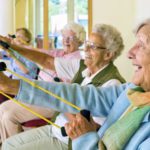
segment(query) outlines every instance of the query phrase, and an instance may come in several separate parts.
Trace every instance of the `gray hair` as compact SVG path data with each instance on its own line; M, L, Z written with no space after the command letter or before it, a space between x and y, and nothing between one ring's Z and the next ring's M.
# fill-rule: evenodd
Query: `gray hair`
M75 33L77 38L81 44L81 46L84 42L86 37L86 33L84 27L79 24L72 22L73 23L69 23L65 25L61 31L63 35L63 32L67 30L71 30Z
M92 32L99 34L103 39L104 40L106 49L108 49L110 51L114 52L114 56L113 56L112 60L116 59L121 53L122 52L124 47L123 40L119 31L114 27L110 25L102 24L97 24L93 27Z
M136 34L142 27L146 25L150 25L150 18L147 19L138 24L134 31L135 33Z

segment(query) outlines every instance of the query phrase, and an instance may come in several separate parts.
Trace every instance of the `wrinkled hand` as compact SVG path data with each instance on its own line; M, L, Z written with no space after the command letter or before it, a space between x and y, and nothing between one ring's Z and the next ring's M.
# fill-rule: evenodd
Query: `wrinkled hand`
M19 82L20 84L19 80L15 80L8 78L5 74L4 76L3 72L0 72L0 91L2 91L2 92L10 94L15 95L18 93L19 87Z
M5 92L5 88L7 84L8 84L10 79L6 76L2 73L4 72L0 72L0 90L4 92Z
M6 37L0 35L0 40L1 42L5 42L6 44L11 45L12 41L10 38ZM4 49L5 50L7 49L1 45L0 44L0 48Z
M83 116L79 113L78 113L75 118L75 119L72 120L72 121L65 124L65 129L67 134L72 140L77 138L82 135L88 133L86 132L96 131L97 129L97 125L93 120L91 117L90 122Z

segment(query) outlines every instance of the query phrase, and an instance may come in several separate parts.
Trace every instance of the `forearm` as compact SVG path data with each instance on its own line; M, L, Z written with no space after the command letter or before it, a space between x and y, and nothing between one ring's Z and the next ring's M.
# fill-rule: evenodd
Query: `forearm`
M5 93L13 95L17 95L17 94L19 90L20 81L18 80L11 80L12 79L3 82L5 83L1 85L3 86L0 85L0 91L4 92Z
M19 88L19 84L20 84L19 80L12 80L14 81L8 84L9 85L5 90L6 93L13 95L17 95Z
M35 51L34 49L27 47L29 48L23 47L21 47L17 45L13 44L11 44L11 48L18 52L18 53L22 55L30 60L39 64L44 68L48 69L52 69L56 68L54 66L54 58L48 55L41 52Z
M94 87L94 86L81 87L80 85L76 84L72 84L54 83L39 81L34 81L34 84L38 85L57 96L62 98L65 99L76 106L77 106L82 109L86 109L91 111L91 115L98 116L105 116L113 105L113 102L111 98L110 100L110 94L115 100L116 98L116 93L114 95L112 91L110 91L108 94L108 90L103 89ZM52 95L47 94L40 90L35 88L28 84L22 81L21 82L20 86L21 90L18 94L17 98L23 102L27 103L41 106L45 107L49 107L59 111L65 112L76 113L80 111L68 105ZM116 91L116 89L110 88L110 90L114 90Z
M16 63L20 69L24 74L28 74L29 72L30 71L26 68L28 67L26 67L18 61L16 59Z

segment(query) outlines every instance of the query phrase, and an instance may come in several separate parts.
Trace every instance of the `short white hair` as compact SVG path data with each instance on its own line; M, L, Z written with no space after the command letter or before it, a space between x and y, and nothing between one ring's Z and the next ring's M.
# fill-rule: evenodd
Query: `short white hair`
M97 24L93 27L92 32L99 34L103 39L104 40L106 49L108 49L110 51L114 52L114 55L112 59L113 60L115 59L120 55L124 48L123 40L119 31L114 27L110 25L104 24Z
M86 32L83 26L79 24L72 22L67 24L66 24L61 31L63 35L63 31L64 32L67 30L71 30L75 33L77 38L81 44L83 44L85 40L86 36Z

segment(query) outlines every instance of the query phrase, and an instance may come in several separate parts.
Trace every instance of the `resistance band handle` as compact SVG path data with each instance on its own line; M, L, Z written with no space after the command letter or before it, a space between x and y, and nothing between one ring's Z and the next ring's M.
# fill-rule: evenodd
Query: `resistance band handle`
M0 44L3 48L8 49L9 49L10 45L6 42L0 40Z
M16 35L14 34L10 35L12 34L8 34L8 36L12 38L16 38Z
M0 63L0 71L5 71L7 67L6 64L7 63L1 62Z
M55 77L52 79L56 82L61 82L60 78L56 77Z
M88 110L82 110L81 109L80 114L85 117L89 122L90 120L90 111ZM64 135L64 137L68 135L67 134L65 128L66 127L61 127L61 132L63 137Z

